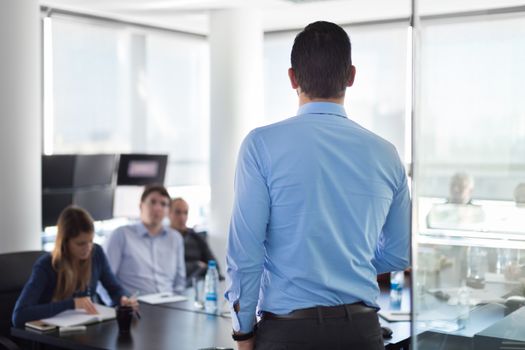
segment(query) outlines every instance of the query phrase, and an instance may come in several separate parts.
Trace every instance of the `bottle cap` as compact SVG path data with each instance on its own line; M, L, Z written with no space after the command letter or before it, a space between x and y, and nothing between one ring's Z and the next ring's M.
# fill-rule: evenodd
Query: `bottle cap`
M208 267L216 267L217 265L216 261L214 260L209 260L208 263Z

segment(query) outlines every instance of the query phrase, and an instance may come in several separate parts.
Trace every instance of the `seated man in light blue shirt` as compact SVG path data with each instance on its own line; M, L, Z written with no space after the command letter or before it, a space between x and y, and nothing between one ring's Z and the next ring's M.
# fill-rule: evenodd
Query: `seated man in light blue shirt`
M120 284L131 293L138 292L142 294L165 292L182 293L186 286L184 255L184 245L181 235L173 229L163 226L163 221L169 211L170 197L166 189L159 185L151 185L146 187L141 197L140 208L141 223L119 227L109 236L104 246L108 261Z

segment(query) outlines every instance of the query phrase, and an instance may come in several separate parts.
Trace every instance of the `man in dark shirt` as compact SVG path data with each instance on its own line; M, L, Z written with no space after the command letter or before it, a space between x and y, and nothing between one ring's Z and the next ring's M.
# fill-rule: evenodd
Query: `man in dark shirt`
M171 202L169 214L170 226L181 234L184 240L186 272L188 285L190 285L193 277L202 278L206 272L209 259L210 260L216 260L205 239L205 236L186 226L188 215L189 207L186 201L182 198L174 198Z

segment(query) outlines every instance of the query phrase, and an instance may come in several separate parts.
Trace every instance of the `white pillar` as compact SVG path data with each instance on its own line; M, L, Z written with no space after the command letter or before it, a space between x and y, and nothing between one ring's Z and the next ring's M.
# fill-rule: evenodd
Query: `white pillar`
M233 200L233 187L236 158L241 141L247 133L262 117L263 97L263 33L260 10L252 8L212 11L210 18L210 32L209 36L210 48L210 113L211 117L210 130L210 179L211 193L210 216L210 242L220 264L224 267L225 259L226 241Z
M41 123L40 32L39 5L37 0L4 0L0 13L0 253L37 249L41 249L40 237L41 223Z
M132 130L132 151L144 150L147 149L147 134L149 121L144 116L148 115L147 104L146 59L146 38L144 34L132 34L129 43L128 49L129 55L127 71L124 75L129 75L129 101L131 101L131 108L128 108L132 123L131 132Z

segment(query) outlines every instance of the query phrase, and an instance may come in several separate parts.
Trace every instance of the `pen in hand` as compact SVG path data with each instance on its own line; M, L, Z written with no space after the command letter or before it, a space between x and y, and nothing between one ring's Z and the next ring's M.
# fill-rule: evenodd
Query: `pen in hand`
M139 291L135 291L129 299L131 305L134 309L135 314L140 321L141 317L141 316L138 310L138 303L137 299L139 294Z

